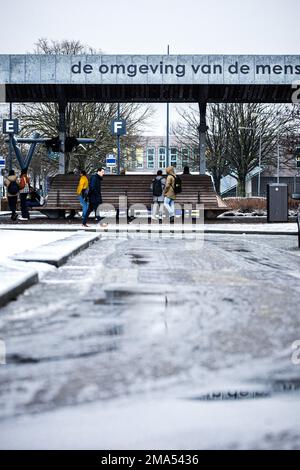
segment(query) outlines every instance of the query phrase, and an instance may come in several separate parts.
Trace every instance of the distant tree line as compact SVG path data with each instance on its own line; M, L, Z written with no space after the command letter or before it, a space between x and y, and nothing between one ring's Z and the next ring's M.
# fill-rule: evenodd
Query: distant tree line
M207 168L213 177L216 190L220 194L220 185L222 177L230 175L237 179L238 193L241 197L246 195L246 180L249 173L258 167L260 150L261 146L261 166L276 165L277 161L277 147L279 142L281 165L290 164L293 157L294 146L295 142L300 141L298 105L269 105L253 103L249 104L231 104L208 104L207 119L208 128L207 135ZM187 110L179 109L180 119L173 127L173 131L178 141L187 147L194 148L199 145L199 111L191 105ZM190 157L191 166L199 165L199 153Z

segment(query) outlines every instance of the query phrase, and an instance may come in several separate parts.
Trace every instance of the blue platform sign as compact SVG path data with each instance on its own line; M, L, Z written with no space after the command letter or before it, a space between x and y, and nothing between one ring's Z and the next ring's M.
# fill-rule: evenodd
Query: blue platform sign
M6 134L17 134L19 131L19 120L17 119L4 119L3 122L3 133Z
M106 156L106 166L108 167L112 167L116 166L116 158L114 154L110 154Z
M118 136L125 135L126 133L126 121L122 119L113 119L111 123L111 131L112 135Z

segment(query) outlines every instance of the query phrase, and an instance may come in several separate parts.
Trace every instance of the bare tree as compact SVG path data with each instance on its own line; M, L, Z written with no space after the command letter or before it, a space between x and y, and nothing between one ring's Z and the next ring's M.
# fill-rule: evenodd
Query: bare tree
M222 105L217 104L215 105L210 105L208 109L208 121L207 144L206 161L208 170L212 175L214 182L216 191L220 194L220 186L221 178L229 172L228 166L227 155L228 137L224 128L221 124L221 117ZM199 116L198 112L194 107L190 106L187 110L178 110L181 117L181 121L177 122L173 128L173 131L178 141L183 145L191 149L188 161L189 165L195 170L199 168L199 133L198 129L199 123Z
M208 125L209 129L207 135L207 167L213 177L216 189L219 193L221 177L230 174L236 178L238 183L238 192L239 196L245 196L247 175L258 166L261 152L261 166L274 165L276 161L276 150L279 138L282 152L282 164L288 164L290 157L287 150L290 145L290 136L295 134L296 130L295 115L295 110L294 106L278 105L273 106L262 104L242 104L212 104L208 106ZM184 123L179 123L173 128L178 139L183 141L187 144L192 141L193 145L198 145L199 137L198 131L199 119L198 111L190 107L188 111L180 113Z
M66 135L78 138L83 137L96 138L95 145L79 146L70 153L66 153L66 172L71 171L76 167L84 168L89 172L95 170L99 165L104 164L106 155L114 150L116 146L116 140L110 133L110 121L117 116L117 103L69 103L66 109ZM22 122L22 134L27 135L37 132L46 137L58 137L58 126L59 116L57 103L34 103L21 105L18 110L18 116ZM127 121L127 135L121 138L121 166L126 157L125 149L133 146L137 141L137 135L141 133L144 128L149 125L149 120L154 112L152 106L130 103L121 104L121 117ZM35 46L35 53L56 54L74 54L97 53L101 52L82 44L78 41L72 40L55 41L42 38L38 40ZM36 154L36 158L47 157L47 152L45 147L41 154Z
M65 39L60 41L43 38L39 38L35 45L34 53L39 54L45 54L50 55L61 54L66 55L75 54L100 54L102 53L101 49L98 50L87 45L82 44L79 40L71 40Z

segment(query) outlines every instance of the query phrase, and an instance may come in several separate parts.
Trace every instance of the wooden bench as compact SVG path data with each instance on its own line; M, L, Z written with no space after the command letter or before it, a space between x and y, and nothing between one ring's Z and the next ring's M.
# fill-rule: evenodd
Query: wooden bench
M298 232L298 246L300 249L300 207L299 205L297 216Z
M132 204L143 204L149 209L154 200L150 186L155 175L141 174L131 175L120 176L112 175L105 175L102 182L102 198L104 203L113 205L117 210L119 206L119 196L127 196L128 209ZM182 193L177 196L176 202L181 205L186 204L204 204L205 218L214 218L227 210L227 205L216 195L210 175L179 175L182 180ZM76 191L77 185L79 180L79 176L71 175L58 175L53 178L46 205L38 210L52 218L63 217L67 211L81 211L81 206Z

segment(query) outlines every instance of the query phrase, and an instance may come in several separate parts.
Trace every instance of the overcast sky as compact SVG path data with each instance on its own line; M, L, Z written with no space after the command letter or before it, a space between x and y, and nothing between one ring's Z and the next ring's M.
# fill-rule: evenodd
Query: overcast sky
M204 53L256 53L279 54L283 53L299 54L299 28L300 0L253 0L246 2L237 0L149 0L145 2L141 0L16 0L10 2L1 0L0 53L23 53L32 51L36 40L41 37L57 39L78 39L91 46L102 49L106 53L134 53L157 54L164 53L168 43L175 54Z
M299 54L299 32L300 0L253 0L246 2L238 0L149 0L145 2L140 0L15 0L11 2L1 0L0 53L25 53L33 51L35 42L41 37L58 40L65 39L76 39L108 54L136 54L164 54L169 43L171 53L178 54L293 54Z

